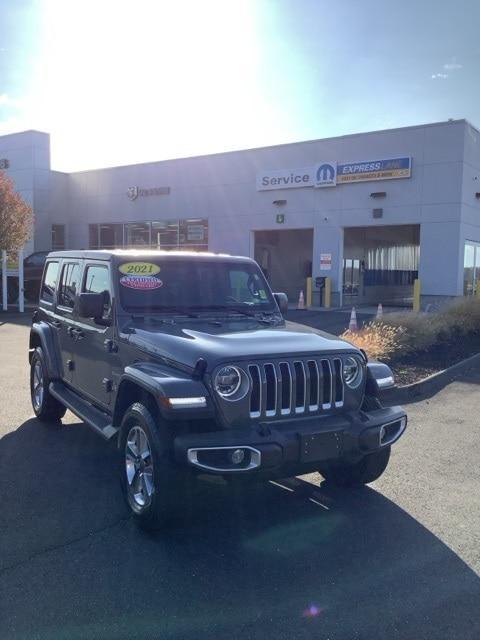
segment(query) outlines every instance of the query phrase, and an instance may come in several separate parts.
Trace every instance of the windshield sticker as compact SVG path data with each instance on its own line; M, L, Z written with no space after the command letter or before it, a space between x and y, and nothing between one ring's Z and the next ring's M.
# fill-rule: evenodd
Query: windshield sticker
M159 273L161 269L157 264L146 262L128 262L120 265L119 268L120 272L126 275L138 275L151 276Z
M120 278L120 284L125 287L132 289L143 290L148 290L157 289L163 286L163 282L159 279L151 276L131 275L126 275Z

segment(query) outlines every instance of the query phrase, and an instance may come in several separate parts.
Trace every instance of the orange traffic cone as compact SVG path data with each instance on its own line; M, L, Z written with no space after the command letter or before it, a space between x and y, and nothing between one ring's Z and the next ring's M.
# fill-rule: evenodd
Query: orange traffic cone
M383 308L381 303L378 304L378 305L376 317L376 320L381 320L383 316Z
M352 307L352 308L349 325L349 331L353 332L358 330L357 320L355 307Z
M305 309L305 305L304 298L303 290L301 290L299 294L299 297L297 307L298 310L302 310Z

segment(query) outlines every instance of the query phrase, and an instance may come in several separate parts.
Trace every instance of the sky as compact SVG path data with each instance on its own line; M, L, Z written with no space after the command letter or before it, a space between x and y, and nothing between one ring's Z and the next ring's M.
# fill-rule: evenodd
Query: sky
M404 0L400 2L373 0L134 0L0 0L0 135L35 128L51 134L51 159L54 170L70 171L143 162L306 140L464 117L480 128L480 0Z

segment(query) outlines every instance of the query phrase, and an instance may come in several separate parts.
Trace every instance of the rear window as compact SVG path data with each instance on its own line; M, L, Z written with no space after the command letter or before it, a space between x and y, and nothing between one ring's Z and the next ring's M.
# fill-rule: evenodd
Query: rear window
M49 262L46 267L42 286L41 291L41 299L47 302L52 303L54 299L55 292L58 276L59 262Z

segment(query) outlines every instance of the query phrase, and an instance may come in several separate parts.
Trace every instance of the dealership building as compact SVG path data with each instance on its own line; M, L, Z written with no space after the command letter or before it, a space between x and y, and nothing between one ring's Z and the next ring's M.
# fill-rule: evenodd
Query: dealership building
M200 250L251 256L258 261L275 291L284 291L295 301L308 276L331 278L333 304L404 304L412 300L414 280L420 280L422 306L475 293L480 274L480 132L463 119L423 125L195 157L69 173L51 170L49 134L30 130L0 137L0 168L10 175L19 191L35 211L35 229L25 253L54 249L127 247ZM314 288L314 304L319 302L319 292Z

